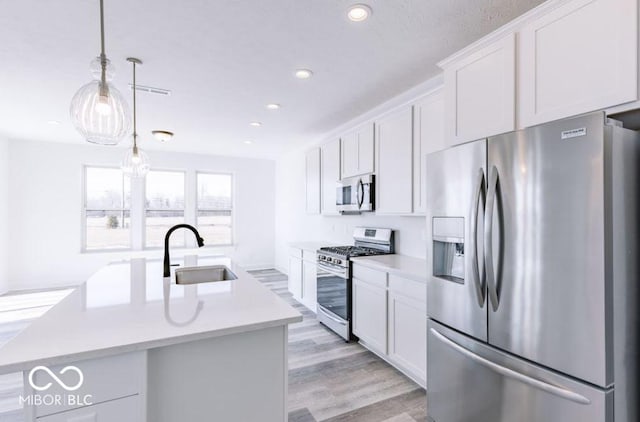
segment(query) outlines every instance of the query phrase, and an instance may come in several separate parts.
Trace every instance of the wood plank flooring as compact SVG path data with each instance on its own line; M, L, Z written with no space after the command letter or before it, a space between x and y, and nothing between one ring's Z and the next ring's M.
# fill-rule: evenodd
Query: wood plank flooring
M302 313L304 318L302 322L291 325L289 331L289 422L318 422L322 421L339 422L426 422L426 391L375 355L356 343L345 343L341 338L318 323L314 313L293 299L287 289L287 276L275 270L261 270L249 272Z
M313 313L293 299L287 289L287 276L275 270L250 271L250 273L302 313L304 318L302 322L289 326L289 422L426 422L426 391L382 360L356 343L345 343L341 338L318 323ZM45 311L66 295L58 290L47 293L12 298L0 297L0 317L0 346L28 325L29 321ZM16 409L17 397L22 390L22 378L20 374L0 375L0 422L24 422L20 409Z

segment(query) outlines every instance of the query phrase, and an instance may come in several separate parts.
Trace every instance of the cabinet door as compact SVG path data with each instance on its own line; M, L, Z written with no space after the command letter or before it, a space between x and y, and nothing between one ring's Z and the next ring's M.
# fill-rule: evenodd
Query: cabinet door
M410 214L413 210L413 174L412 170L413 160L413 140L412 107L405 107L381 119L376 122L377 168L378 169L376 181L377 192L376 209L376 214Z
M353 278L353 332L370 347L383 354L387 354L387 289Z
M520 118L522 126L529 126L620 104L638 99L637 82L637 18L637 0L574 0L554 10L524 27L520 35Z
M305 306L314 312L317 312L316 305L317 299L317 293L316 289L317 281L317 270L316 263L308 261L303 261L303 280L302 301Z
M375 171L374 160L374 123L369 123L360 127L358 131L358 175L372 173Z
M335 140L325 144L321 148L321 165L322 187L322 214L327 215L337 215L336 202L336 191L337 183L340 179L340 139Z
M344 135L341 139L341 173L342 178L352 177L358 174L359 147L358 146L358 133L354 131Z
M320 200L321 196L320 191L320 163L321 157L320 152L320 148L314 148L306 153L306 210L307 214L320 214Z
M80 408L43 417L36 419L40 422L100 422L107 421L130 422L143 422L143 412L141 400L138 395L133 396Z
M288 289L293 296L296 300L301 300L302 296L302 281L303 277L302 270L302 260L298 258L294 257L290 257L289 260Z
M444 124L444 96L442 90L440 89L414 104L414 154L413 203L414 213L419 214L426 213L426 155L446 148Z
M342 178L351 177L375 172L374 161L374 130L373 123L367 123L344 135L341 139L341 158L342 164L341 168Z
M511 34L456 62L445 65L444 74L446 132L447 140L453 145L515 130L515 34Z
M426 307L424 299L411 298L390 290L389 295L389 356L392 361L410 373L425 386L426 382L426 347L427 325Z

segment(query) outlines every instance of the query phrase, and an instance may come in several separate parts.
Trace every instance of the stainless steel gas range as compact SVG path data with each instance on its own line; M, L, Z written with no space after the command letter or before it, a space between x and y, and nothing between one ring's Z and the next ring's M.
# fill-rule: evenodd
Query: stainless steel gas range
M370 228L359 227L354 230L354 246L324 247L317 250L317 317L319 322L338 334L347 341L354 339L351 326L352 314L352 290L351 265L350 258L394 253L394 233L392 229Z

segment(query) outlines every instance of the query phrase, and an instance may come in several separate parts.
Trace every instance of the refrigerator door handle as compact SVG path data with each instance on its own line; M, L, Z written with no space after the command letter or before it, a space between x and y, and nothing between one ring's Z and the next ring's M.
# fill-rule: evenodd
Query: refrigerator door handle
M486 284L488 288L488 293L491 304L494 311L498 310L499 301L496 284L495 270L493 264L493 218L495 205L495 201L498 181L498 169L493 165L490 175L486 203L486 208L484 226L484 251Z
M491 370L504 376L518 381L543 391L580 404L587 405L591 403L589 399L580 394L563 387L551 384L547 382L534 378L498 364L478 355L455 342L439 332L435 328L430 328L431 333L441 342L477 363L486 367Z
M484 307L485 299L486 284L484 274L480 275L480 263L477 256L478 252L477 242L478 230L478 223L479 209L484 186L484 171L481 167L478 171L472 204L471 217L471 228L470 233L472 237L470 244L472 247L471 253L472 259L472 269L474 274L477 297L478 303L481 308Z

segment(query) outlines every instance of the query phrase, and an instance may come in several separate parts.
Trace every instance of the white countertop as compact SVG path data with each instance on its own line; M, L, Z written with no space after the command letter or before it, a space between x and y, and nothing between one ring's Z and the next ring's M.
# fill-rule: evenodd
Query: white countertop
M301 241L299 242L293 242L289 243L290 247L304 250L309 251L315 252L322 247L335 246L335 242L323 241Z
M360 257L351 258L351 261L360 265L386 272L420 282L426 283L427 279L427 260L396 254L389 255L383 255Z
M238 280L190 285L175 285L172 266L172 279L162 277L162 262L135 258L132 262L113 264L102 268L87 281L6 344L0 348L0 374L31 369L35 365L56 365L79 360L159 347L173 344L284 325L301 321L301 314L249 274L226 258L205 258L187 257L188 266L226 264L237 276Z

